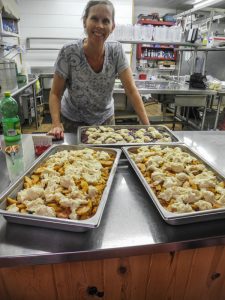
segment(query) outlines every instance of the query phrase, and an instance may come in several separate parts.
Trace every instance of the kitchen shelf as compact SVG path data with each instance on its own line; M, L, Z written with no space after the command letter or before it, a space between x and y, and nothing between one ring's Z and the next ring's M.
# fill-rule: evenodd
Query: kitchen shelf
M175 58L171 58L157 57L143 57L140 59L147 60L162 61L175 61L176 59Z
M158 66L158 61L171 61L176 62L177 54L178 53L174 51L176 47L180 47L183 43L170 41L171 42L165 41L148 41L144 40L137 43L136 53L136 57L137 61L145 60L150 61L155 61ZM146 19L138 19L137 24L144 26L147 25L158 28L162 26L170 27L176 24L174 22L162 21ZM190 44L185 43L185 46L192 46L192 44L188 43ZM167 57L164 56L169 56Z
M1 31L0 34L1 37L20 37L19 34L11 32L3 31Z
M170 71L174 71L175 69L175 64L173 68L169 67L161 67L163 68L158 67L157 70L160 71L168 71L166 72Z
M151 20L145 19L142 19L138 20L137 24L143 25L147 25L162 26L171 26L175 25L175 22L161 21Z
M33 47L35 48L26 48L27 51L40 51L44 50L49 51L57 51L61 49L61 47L55 48L37 48Z
M18 24L19 20L14 18L9 17L4 15L4 10L0 12L0 37L19 37L19 33Z
M204 51L202 52L206 51L204 52L213 51L225 51L225 47L221 48L223 47L219 48L215 48L211 47L213 48L199 47L194 48L196 49L190 48L178 48L174 50L177 51Z
M174 47L174 46L170 45L166 45L168 46L164 45L160 46L161 45L151 45L153 46L149 45L142 44L141 47L142 48L158 49L172 49L173 51Z
M129 44L142 44L157 45L161 44L165 46L166 45L181 46L193 47L195 48L200 46L200 44L196 44L185 42L159 41L138 40L137 40L119 40L120 43ZM27 46L25 47L30 50L34 50L44 49L42 48L34 48L30 46L30 41L33 40L41 39L45 40L72 40L78 40L75 38L55 38L47 37L43 38L39 37L30 37L26 39ZM47 49L50 50L58 50L58 48L50 48L52 49Z
M182 46L186 46L193 47L195 48L199 46L200 45L186 42L174 42L168 41L170 42L162 41L155 41L139 40L119 40L120 43L133 44L149 44L153 45L160 44L167 45Z

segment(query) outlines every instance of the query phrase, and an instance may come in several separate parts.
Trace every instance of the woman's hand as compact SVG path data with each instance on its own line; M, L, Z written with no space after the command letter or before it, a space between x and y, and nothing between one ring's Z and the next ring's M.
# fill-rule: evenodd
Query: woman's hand
M48 135L54 136L52 137L55 139L60 140L64 138L64 131L62 127L60 126L53 126L49 132L48 131Z
M65 85L65 80L57 74L54 74L54 77L49 99L49 105L52 121L52 127L48 134L53 136L55 139L59 140L64 138L64 131L62 126L60 122L61 99L61 97L63 93Z

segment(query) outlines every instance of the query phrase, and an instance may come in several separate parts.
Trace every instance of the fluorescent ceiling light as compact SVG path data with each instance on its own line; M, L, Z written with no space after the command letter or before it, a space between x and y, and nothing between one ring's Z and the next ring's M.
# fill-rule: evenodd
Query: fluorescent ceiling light
M203 0L199 1L197 0L193 3L193 0L192 3L193 5L194 3L193 8L192 8L188 10L178 14L175 16L173 17L177 19L182 17L185 16L190 15L196 11L206 8L210 6L218 3L222 3L224 1L220 0ZM222 11L224 11L224 9L219 9ZM217 10L218 8L218 7L214 9Z
M216 4L222 1L220 0L205 0L207 1L202 1L198 3L197 3L192 7L195 9L199 9L207 7L211 5Z
M198 3L202 2L202 0L194 0L194 2L192 2L192 5L194 5Z

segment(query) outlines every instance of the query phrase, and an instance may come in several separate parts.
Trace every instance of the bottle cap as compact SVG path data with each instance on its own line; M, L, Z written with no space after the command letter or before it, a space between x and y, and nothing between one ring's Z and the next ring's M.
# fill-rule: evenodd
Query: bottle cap
M7 91L3 94L7 97L10 97L11 96L11 92L9 91Z

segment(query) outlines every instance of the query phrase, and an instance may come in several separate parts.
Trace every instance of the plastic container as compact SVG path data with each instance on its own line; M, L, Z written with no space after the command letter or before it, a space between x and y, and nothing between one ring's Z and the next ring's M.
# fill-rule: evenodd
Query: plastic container
M17 77L17 83L19 88L24 86L27 82L27 78L26 75L18 74Z
M14 182L24 171L24 167L23 150L21 141L15 142L8 142L6 140L3 146L3 152L5 153L7 169L8 171L8 175L11 182Z
M2 115L2 122L3 130L4 140L8 142L15 142L20 140L21 138L21 129L20 120L17 114L18 114L18 106L17 101L13 98L11 97L11 93L9 92L5 92L4 95L5 96L0 102L0 111Z
M147 74L141 73L139 75L139 79L142 80L146 80L147 78Z
M34 147L35 154L38 156L45 152L50 146L51 148L52 142L52 138L54 137L47 135L46 136L40 135L34 135L36 136L32 136Z

